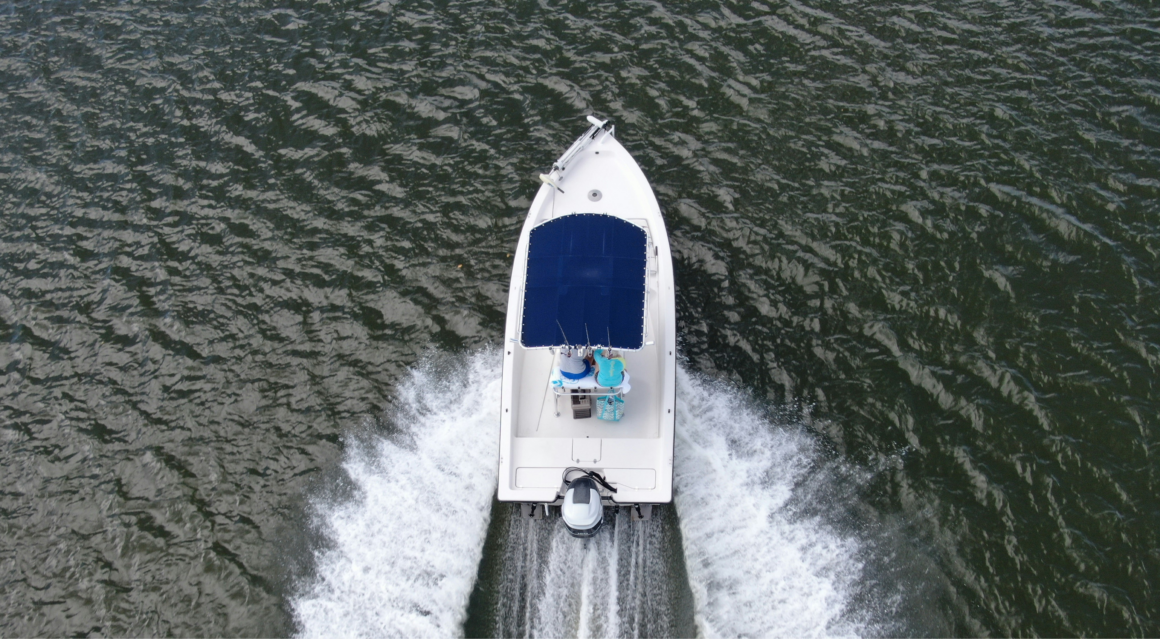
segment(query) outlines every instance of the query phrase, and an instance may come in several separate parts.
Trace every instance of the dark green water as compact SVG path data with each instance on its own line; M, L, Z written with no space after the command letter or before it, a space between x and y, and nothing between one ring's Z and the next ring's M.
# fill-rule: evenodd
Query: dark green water
M421 464L446 452L421 436L435 424L483 418L503 322L511 253L541 173L583 128L586 113L608 116L656 189L673 242L686 395L685 447L693 452L742 422L752 437L730 439L739 464L757 464L771 528L702 530L695 487L649 530L627 527L585 549L576 570L625 585L587 622L549 566L558 530L522 530L505 507L491 509L490 532L459 565L419 558L416 571L350 578L381 629L415 610L373 598L384 578L407 592L438 586L444 565L480 578L471 596L422 613L473 634L684 633L726 617L782 612L823 633L1150 636L1160 635L1160 465L1154 457L1160 432L1160 15L1150 3L616 3L200 3L91 1L0 4L0 456L0 635L276 635L311 629L304 602L344 547L341 524L372 512L376 463ZM732 565L761 560L770 544L812 557L784 579L716 596ZM796 609L784 593L836 584L835 595ZM425 541L376 538L368 523L366 542L386 552ZM404 499L390 513L396 534L414 517ZM455 411L429 407L465 394L474 398ZM615 542L623 567L596 561ZM736 557L705 555L711 540ZM625 587L660 595L631 601ZM740 404L744 419L718 419Z

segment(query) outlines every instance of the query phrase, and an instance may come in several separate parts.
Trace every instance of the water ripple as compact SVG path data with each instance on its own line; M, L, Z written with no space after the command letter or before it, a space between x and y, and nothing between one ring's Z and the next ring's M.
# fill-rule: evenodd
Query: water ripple
M1160 348L1160 229L1160 93L1155 14L1130 3L1017 5L981 2L904 5L864 3L533 4L332 2L324 5L70 3L53 0L0 8L0 420L8 485L0 495L6 529L0 549L8 591L0 616L6 634L286 634L293 628L284 606L306 520L304 503L343 456L342 435L391 408L408 366L432 348L458 353L500 339L513 245L539 173L569 141L584 113L608 115L652 182L665 209L676 257L681 348L692 370L733 380L763 401L809 409L819 445L871 474L859 498L866 520L895 522L931 607L899 611L896 634L1156 635L1156 393ZM899 579L870 555L864 579Z

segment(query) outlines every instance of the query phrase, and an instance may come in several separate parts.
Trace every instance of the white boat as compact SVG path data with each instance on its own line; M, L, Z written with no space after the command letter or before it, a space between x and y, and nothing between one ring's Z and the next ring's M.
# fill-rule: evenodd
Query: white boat
M590 128L553 165L530 208L516 250L509 294L504 349L498 500L521 503L524 516L542 518L558 509L572 534L589 537L599 531L606 506L630 508L633 519L649 519L653 505L672 502L676 354L674 283L670 247L658 203L642 170L615 137L613 125L589 115ZM603 363L599 375L585 370L584 355Z

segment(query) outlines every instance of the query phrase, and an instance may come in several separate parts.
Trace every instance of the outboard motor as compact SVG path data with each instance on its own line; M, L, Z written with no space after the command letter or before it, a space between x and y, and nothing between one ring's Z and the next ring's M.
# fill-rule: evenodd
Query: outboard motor
M570 534L576 537L594 537L600 529L603 521L603 508L596 482L588 476L584 476L571 481L565 494L561 508L562 516Z

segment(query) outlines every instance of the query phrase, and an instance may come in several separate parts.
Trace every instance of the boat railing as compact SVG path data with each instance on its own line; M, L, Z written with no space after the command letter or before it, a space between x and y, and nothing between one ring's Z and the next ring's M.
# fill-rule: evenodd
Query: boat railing
M561 415L559 401L562 398L584 398L617 397L623 398L623 391L618 388L597 387L593 389L589 388L573 388L552 386L554 407L556 418ZM592 410L590 405L587 410ZM573 410L577 410L574 406ZM583 415L586 417L591 415Z
M553 165L552 172L560 174L561 178L571 160L587 147L596 137L599 132L605 128L609 121L607 120L601 120L591 115L586 118L592 126L569 147L569 148Z
M623 394L623 391L615 387L609 388L600 387L596 389L588 389L552 386L555 395L560 396L602 397L607 396L618 396Z

